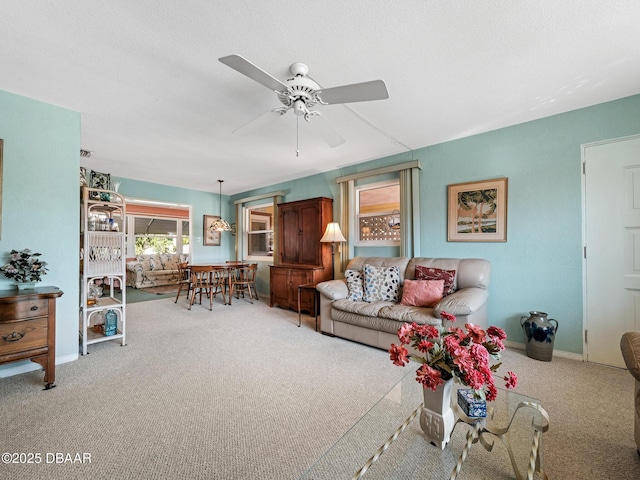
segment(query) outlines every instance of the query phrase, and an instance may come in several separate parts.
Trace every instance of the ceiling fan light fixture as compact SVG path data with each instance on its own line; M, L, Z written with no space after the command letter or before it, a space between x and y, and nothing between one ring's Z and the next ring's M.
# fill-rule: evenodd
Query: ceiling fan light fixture
M303 100L297 99L293 104L293 108L294 114L298 116L302 116L308 113L305 103Z

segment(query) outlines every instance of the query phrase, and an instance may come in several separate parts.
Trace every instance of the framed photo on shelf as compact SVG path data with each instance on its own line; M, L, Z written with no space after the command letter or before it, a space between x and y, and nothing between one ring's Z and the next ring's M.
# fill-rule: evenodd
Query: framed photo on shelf
M454 242L507 242L507 191L508 179L506 177L489 180L448 185L448 230L447 241Z
M219 216L209 215L204 215L203 228L203 246L221 246L221 231L213 230L212 227L215 221L220 218Z

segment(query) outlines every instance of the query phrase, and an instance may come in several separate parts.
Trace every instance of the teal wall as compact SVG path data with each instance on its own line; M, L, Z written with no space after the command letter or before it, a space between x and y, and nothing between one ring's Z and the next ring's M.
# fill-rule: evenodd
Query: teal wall
M220 209L219 194L194 190L173 187L123 178L113 178L121 183L118 191L127 198L151 200L189 205L192 207L192 220L191 231L192 235L191 252L191 261L195 263L212 262L222 262L226 260L235 259L235 237L229 232L222 232L220 246L203 246L203 215L220 215ZM235 212L228 196L222 195L222 216L231 223L234 223ZM129 251L128 256L134 256Z
M0 245L0 263L5 264L12 249L28 248L42 254L42 259L48 262L49 271L38 285L56 285L65 293L57 300L56 355L60 361L73 360L78 354L79 226L79 181L80 117L78 113L5 92L0 91L0 136L4 141L2 188L2 221ZM40 369L37 364L26 361L0 366L0 371L11 369ZM0 289L14 289L12 281L0 274Z
M575 353L582 353L583 294L582 289L582 197L581 144L640 133L640 95L457 140L456 140L302 179L242 193L233 199L276 190L287 191L285 201L318 196L340 197L335 179L340 176L415 159L420 159L421 256L434 257L476 257L491 260L493 270L490 288L489 313L490 322L505 329L511 341L524 342L519 319L530 310L542 310L559 321L559 332L555 344L557 349ZM508 239L506 243L461 243L447 242L447 185L452 184L508 176ZM338 214L337 200L333 216ZM379 251L372 249L371 254L377 256ZM361 249L358 254L370 254Z

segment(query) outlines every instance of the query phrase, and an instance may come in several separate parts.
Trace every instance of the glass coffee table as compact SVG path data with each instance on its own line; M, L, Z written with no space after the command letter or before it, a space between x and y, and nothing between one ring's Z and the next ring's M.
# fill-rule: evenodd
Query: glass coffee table
M542 434L549 429L548 415L537 400L511 391L499 389L497 401L487 403L487 419L469 419L456 404L454 410L458 418L449 443L443 450L430 444L421 430L419 418L423 400L422 386L415 381L415 368L409 368L409 372L327 451L298 478L306 480L331 480L344 479L387 480L392 478L413 479L531 479L546 480L543 465ZM453 402L457 403L456 387L454 383Z

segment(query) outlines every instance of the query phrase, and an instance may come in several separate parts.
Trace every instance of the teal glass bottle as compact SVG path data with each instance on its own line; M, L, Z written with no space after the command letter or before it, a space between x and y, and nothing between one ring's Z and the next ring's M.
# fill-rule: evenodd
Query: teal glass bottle
M105 315L105 321L104 334L107 336L115 335L117 332L117 314L114 310L110 309Z

